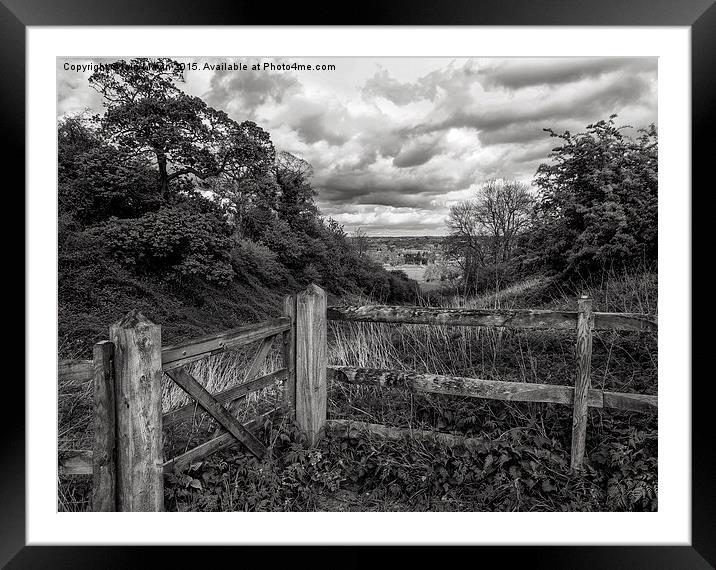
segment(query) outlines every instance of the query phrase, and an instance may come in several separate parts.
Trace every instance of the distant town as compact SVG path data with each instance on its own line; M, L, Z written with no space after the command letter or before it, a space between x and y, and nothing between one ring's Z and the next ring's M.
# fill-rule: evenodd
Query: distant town
M401 271L419 283L422 291L426 291L438 289L444 284L452 283L460 274L454 262L446 259L443 251L444 236L365 236L365 254L374 261L381 264L384 268L393 271Z

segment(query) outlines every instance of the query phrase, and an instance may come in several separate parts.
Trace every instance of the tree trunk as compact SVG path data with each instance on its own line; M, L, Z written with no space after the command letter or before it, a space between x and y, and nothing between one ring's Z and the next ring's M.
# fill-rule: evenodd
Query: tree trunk
M165 202L169 202L169 182L167 168L167 162L166 155L162 152L157 152L157 157L159 173L159 178L161 195Z

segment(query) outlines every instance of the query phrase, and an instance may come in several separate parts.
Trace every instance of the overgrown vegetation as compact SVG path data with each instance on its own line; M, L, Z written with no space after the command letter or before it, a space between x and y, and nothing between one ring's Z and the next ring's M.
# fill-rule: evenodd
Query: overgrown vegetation
M591 409L587 441L587 468L583 476L568 473L572 416L570 406L486 401L332 382L329 386L329 416L410 429L426 429L479 440L475 447L450 446L413 437L399 442L382 439L368 433L356 438L329 434L316 449L310 449L287 421L267 422L260 438L273 445L272 458L261 462L236 449L211 456L167 478L166 504L169 510L362 511L372 510L609 511L619 510L650 511L658 508L657 455L657 417L648 414ZM329 323L329 358L330 364L404 369L494 379L571 385L575 374L574 335L567 331L506 330L360 323ZM602 332L595 333L592 375L595 388L656 395L657 352L654 333ZM656 312L656 275L645 272L628 276L613 274L588 291L599 311ZM237 371L246 370L253 347L193 363L191 371L214 393L242 380ZM573 309L574 293L567 285L536 285L499 301L502 308L533 307L539 297L542 307ZM166 433L166 457L177 455L213 436L218 426L199 412L192 423ZM275 405L282 397L281 390L272 387L255 394L238 408L237 415L245 422ZM92 440L89 423L91 395L78 386L72 410L76 420L84 409L82 439L68 440L66 448L86 448ZM86 508L89 488L75 480L62 487L64 508ZM169 381L165 382L164 405L166 410L186 404L187 398ZM471 299L469 307L490 307L496 304L491 296ZM278 353L272 354L263 373L281 366ZM465 299L455 298L444 303L465 307Z
M94 73L89 82L104 96L108 112L97 117L69 116L59 122L59 357L88 357L91 344L107 336L107 327L134 307L162 325L163 342L170 343L278 314L282 296L314 281L329 291L333 299L480 308L546 308L573 310L577 294L588 293L597 311L657 313L656 242L656 130L652 127L629 139L611 119L588 126L585 134L549 133L561 143L536 173L537 197L509 181L487 183L478 202L454 210L449 252L463 263L462 287L421 297L402 271L387 271L369 259L362 234L350 239L335 221L322 218L314 202L311 166L300 158L274 149L269 133L250 121L238 122L179 89L183 76L168 59L160 67L113 65ZM166 507L175 511L440 510L464 511L657 510L657 417L635 413L590 409L585 473L568 473L572 414L569 406L485 401L334 383L329 386L328 418L349 419L409 429L428 429L471 439L471 446L451 446L414 437L394 442L365 433L359 437L328 435L312 450L291 423L265 421L259 436L273 449L270 457L261 462L237 449L217 453L166 477ZM479 378L571 385L575 376L573 332L364 323L329 323L329 364L408 370ZM593 341L592 384L596 389L657 394L656 334L598 331ZM59 387L60 452L92 448L92 385L70 382ZM243 381L255 346L192 363L189 370L213 393ZM192 421L166 429L166 457L174 457L217 434L218 425L198 410ZM270 386L240 401L233 410L243 422L253 419L284 400L280 386ZM59 486L59 509L88 510L91 483L83 477L62 477ZM188 404L187 397L165 378L164 412ZM268 373L281 365L277 347L260 373ZM398 238L385 238L387 256Z
M532 183L538 191L533 195L526 186L511 180L489 180L477 190L474 199L453 206L448 221L449 235L445 243L447 257L454 260L462 270L460 289L465 295L503 288L539 272L555 276L560 280L588 279L611 270L628 272L646 265L657 267L657 224L658 143L656 125L637 130L636 138L627 135L628 126L615 126L616 114L607 119L588 125L584 133L546 131L560 142L537 170Z
M58 125L59 213L59 321L60 353L62 357L87 356L92 343L106 336L107 326L135 307L163 326L165 343L263 318L279 309L281 296L314 281L334 295L366 294L378 299L400 302L412 299L417 285L401 275L388 272L356 251L339 223L322 218L314 200L310 165L296 156L275 151L268 133L251 121L238 122L178 88L184 74L171 60L116 62L94 72L89 81L103 96L107 110L102 116L65 116Z

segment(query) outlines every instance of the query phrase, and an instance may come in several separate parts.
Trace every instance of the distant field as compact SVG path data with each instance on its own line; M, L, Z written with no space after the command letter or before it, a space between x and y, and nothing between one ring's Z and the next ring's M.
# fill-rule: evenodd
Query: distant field
M427 266L423 265L407 264L402 264L393 266L386 264L383 266L388 270L399 270L405 272L409 278L413 279L422 283L425 283L424 276Z
M440 289L441 285L440 281L428 282L425 281L425 274L427 266L425 265L407 264L403 264L392 266L388 264L384 264L383 267L388 270L399 270L405 272L408 277L418 282L422 291L427 291Z

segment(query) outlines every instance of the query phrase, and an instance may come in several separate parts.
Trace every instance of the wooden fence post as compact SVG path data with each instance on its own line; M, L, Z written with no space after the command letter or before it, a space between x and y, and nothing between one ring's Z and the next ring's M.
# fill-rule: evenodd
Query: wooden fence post
M93 365L94 369L93 384L94 416L94 439L92 459L93 475L92 510L96 512L113 512L117 510L116 499L116 421L114 372L113 368L114 346L111 341L102 341L93 346Z
M153 323L134 309L121 320L110 327L110 339L114 342L115 359L115 370L117 486L117 511L164 511L162 424L162 388L161 327Z
M327 366L327 331L326 298L325 292L314 283L296 296L296 365L295 369L296 381L296 422L308 437L311 445L315 445L320 438L324 429L326 420L327 390L326 370Z
M284 395L289 417L294 420L296 419L296 311L296 295L291 295L284 298L283 315L291 319L291 326L290 330L283 333L283 365L286 369L287 373Z
M573 417L573 427L571 451L571 470L582 470L585 451L586 432L588 416L588 396L591 385L590 373L591 369L592 343L592 332L594 324L594 317L592 309L592 300L584 294L578 301L577 340L576 344L577 372L575 383Z

